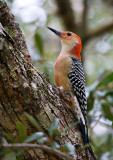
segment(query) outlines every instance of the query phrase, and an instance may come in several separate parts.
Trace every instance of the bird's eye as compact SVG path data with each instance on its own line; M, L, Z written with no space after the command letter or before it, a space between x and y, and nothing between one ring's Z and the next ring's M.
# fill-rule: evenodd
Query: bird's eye
M67 36L71 36L72 34L71 33L67 33Z

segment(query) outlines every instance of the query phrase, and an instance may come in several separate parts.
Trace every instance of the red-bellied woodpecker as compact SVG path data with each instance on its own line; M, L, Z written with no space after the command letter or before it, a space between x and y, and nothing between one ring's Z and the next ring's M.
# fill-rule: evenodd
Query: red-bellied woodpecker
M55 68L55 80L57 87L60 87L67 92L72 93L73 97L73 101L75 104L77 112L77 118L79 122L80 126L80 128L84 144L89 144L89 141L87 123L86 119L87 103L85 89L85 80L84 73L81 61L81 56L80 54L82 46L80 37L77 35L71 32L61 32L49 27L48 28L53 32L60 38L62 46L61 52L56 61ZM91 147L89 146L88 148L90 153L91 153L95 160L96 158Z

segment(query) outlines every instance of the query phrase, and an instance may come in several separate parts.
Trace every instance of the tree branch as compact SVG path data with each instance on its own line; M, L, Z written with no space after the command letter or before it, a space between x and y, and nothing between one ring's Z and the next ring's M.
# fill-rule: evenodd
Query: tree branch
M89 40L93 38L101 35L109 31L113 30L113 21L110 22L102 27L99 28L94 30L86 31L85 37L84 35L82 42L83 40L83 43L85 43Z
M18 149L22 148L21 149L29 150L27 149L34 149L35 148L36 149L37 148L45 151L55 155L61 158L65 158L65 160L73 160L75 159L67 155L63 152L61 152L61 151L56 149L52 150L52 148L45 145L34 144L22 143L17 143L15 144L3 144L1 145L0 143L0 148L7 148Z
M56 1L58 8L58 13L61 18L62 16L62 19L64 23L64 24L68 30L75 32L76 30L76 26L74 13L71 5L70 0L65 0L67 1L63 0L56 0Z
M86 32L87 18L88 4L87 5L88 1L87 3L88 0L83 0L83 4L84 6L82 16L82 34L84 35Z

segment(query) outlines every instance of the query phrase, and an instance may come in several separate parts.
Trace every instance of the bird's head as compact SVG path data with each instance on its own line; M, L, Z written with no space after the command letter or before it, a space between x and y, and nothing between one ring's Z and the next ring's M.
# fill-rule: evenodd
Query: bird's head
M63 31L61 32L49 27L47 28L49 29L53 32L60 38L62 45L62 51L60 52L67 53L71 56L72 56L81 60L80 52L81 52L82 45L80 37L74 33L69 31L65 31L65 32Z

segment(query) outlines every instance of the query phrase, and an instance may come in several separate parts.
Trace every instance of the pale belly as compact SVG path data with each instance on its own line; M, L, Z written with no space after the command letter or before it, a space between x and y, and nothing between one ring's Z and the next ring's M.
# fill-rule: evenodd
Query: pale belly
M58 58L55 65L55 79L56 85L57 87L61 87L66 91L70 92L71 88L70 85L71 87L70 81L68 77L69 72L70 74L71 66L71 60L70 58L66 56L64 57L61 56L59 57Z

